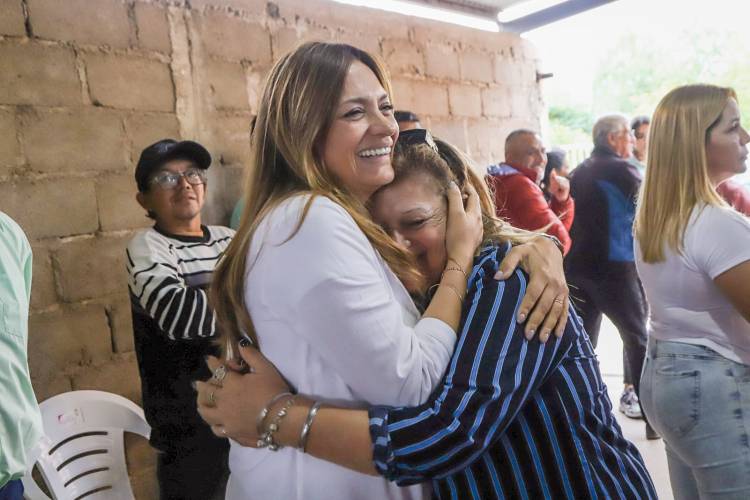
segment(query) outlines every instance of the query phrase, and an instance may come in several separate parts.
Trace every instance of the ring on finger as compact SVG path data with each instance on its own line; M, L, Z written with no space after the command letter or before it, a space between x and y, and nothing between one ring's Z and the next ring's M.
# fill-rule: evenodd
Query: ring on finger
M212 377L216 382L220 384L226 376L227 374L227 370L225 365L221 365L213 372Z

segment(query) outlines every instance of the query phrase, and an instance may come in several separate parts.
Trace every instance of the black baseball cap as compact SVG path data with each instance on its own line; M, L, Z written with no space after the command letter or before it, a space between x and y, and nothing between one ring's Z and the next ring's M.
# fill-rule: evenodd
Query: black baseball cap
M170 160L179 159L188 159L194 162L198 168L207 169L210 165L212 160L209 152L201 145L193 141L177 141L173 139L163 139L145 148L141 154L135 170L135 179L140 192L147 192L149 177L163 165Z

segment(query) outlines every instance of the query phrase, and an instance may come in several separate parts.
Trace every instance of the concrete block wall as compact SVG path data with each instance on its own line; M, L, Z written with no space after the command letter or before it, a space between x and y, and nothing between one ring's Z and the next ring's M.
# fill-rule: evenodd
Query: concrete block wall
M0 209L18 221L28 234L35 254L29 351L33 381L39 400L68 390L95 388L116 392L140 403L140 385L133 347L123 248L134 232L151 224L135 201L134 165L142 148L163 137L193 139L207 145L215 160L210 172L205 220L210 223L225 223L240 192L242 172L249 157L249 127L264 79L274 59L304 40L333 40L351 43L382 57L392 71L395 107L415 111L435 134L466 150L480 166L502 158L504 136L516 127L539 128L543 104L536 78L537 57L531 44L515 35L485 32L322 0L0 0ZM134 441L129 458L138 498L155 498L154 459L145 443Z

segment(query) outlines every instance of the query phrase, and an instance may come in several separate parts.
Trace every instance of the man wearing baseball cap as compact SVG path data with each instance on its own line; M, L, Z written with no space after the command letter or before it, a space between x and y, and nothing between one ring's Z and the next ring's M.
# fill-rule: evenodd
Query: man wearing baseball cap
M197 142L164 139L143 149L135 171L138 203L155 222L152 227L137 234L127 245L127 264L135 345L142 385L143 404L147 420L152 428L150 442L158 451L157 474L161 500L176 500L221 498L227 474L228 441L216 438L197 413L191 381L210 377L203 357L218 354L214 341L217 333L213 310L208 306L207 291L214 267L235 233L227 227L202 225L201 218L207 187L206 171L212 162L209 152Z

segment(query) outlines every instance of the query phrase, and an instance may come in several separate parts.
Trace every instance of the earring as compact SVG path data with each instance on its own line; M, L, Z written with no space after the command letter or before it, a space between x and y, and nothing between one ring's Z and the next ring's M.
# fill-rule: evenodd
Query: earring
M404 241L404 246L408 248L409 247L411 246L411 241L407 239L405 240Z

